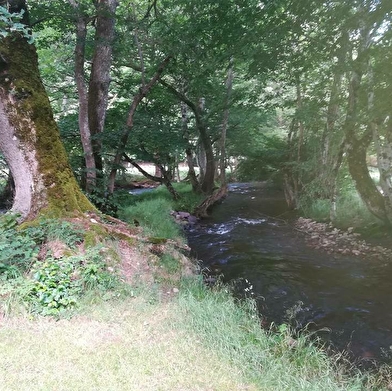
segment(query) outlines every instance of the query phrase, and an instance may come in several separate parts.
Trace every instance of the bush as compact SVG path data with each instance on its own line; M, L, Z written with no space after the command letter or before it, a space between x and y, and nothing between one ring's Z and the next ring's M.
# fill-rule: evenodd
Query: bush
M39 247L33 237L27 231L20 231L16 229L17 225L17 215L8 214L1 216L0 223L0 278L3 280L19 277L24 271L28 270L32 263L37 259Z
M57 315L67 309L74 307L79 301L81 296L85 293L90 290L106 291L115 288L119 283L119 279L113 267L108 267L103 259L104 255L99 247L91 248L85 255L78 255L56 259L49 257L43 262L37 261L32 268L32 276L33 284L26 298L33 311L45 315Z

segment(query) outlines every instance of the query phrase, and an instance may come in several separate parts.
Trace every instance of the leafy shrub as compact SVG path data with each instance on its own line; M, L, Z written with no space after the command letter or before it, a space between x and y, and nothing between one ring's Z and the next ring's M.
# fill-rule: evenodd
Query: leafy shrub
M34 283L28 295L27 299L31 306L33 311L45 315L56 315L67 309L74 307L78 302L82 294L89 290L96 289L104 291L115 288L119 281L114 268L108 267L103 258L103 254L99 246L91 249L84 255L71 256L60 259L49 258L42 262L36 262L32 270L32 278Z
M77 244L82 242L84 233L83 229L82 229L76 225L66 221L54 219L42 219L35 225L29 226L23 230L26 234L32 238L38 243L40 244L46 241L50 241L59 240L67 246L71 248Z
M33 270L34 274L33 279L35 283L29 296L29 300L38 312L47 315L57 314L62 310L76 304L78 296L81 290L79 282L74 276L76 273L76 266L74 261L71 257L64 260L49 258L43 263L37 264Z
M1 216L0 223L0 278L4 280L11 278L15 278L28 269L36 259L38 254L39 248L35 240L26 231L20 231L16 229L17 223L17 215L8 214Z

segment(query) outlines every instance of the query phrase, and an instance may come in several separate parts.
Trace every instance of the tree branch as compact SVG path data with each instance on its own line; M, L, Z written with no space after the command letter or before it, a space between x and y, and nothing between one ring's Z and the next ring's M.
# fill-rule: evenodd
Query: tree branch
M141 173L146 177L156 182L163 183L163 179L160 177L154 176L150 174L146 171L138 164L136 163L134 159L132 159L125 153L123 153L123 156L124 160L132 165Z

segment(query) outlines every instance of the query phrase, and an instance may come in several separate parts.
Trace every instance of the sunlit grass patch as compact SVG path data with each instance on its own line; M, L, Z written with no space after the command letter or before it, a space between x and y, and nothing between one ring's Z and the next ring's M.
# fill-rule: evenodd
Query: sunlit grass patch
M121 217L125 220L131 223L140 224L145 229L146 233L152 236L160 237L169 239L173 239L179 236L180 230L178 225L170 218L171 204L168 200L161 198L156 198L154 199L144 200L126 208L122 212Z
M56 322L41 318L32 322L25 318L4 321L0 330L0 376L2 389L11 391L16 390L136 390L258 390L251 384L246 382L242 375L241 370L220 357L207 346L202 344L196 334L187 332L177 320L178 307L176 303L159 303L151 304L143 299L135 298L115 305L112 303L92 308L90 314Z

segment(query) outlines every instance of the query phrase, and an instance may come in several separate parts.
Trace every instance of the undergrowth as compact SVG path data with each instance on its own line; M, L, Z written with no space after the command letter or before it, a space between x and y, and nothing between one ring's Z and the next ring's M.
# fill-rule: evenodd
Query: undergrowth
M102 245L97 245L80 252L76 248L83 240L84 231L78 226L66 221L54 220L44 220L20 228L17 223L17 215L6 214L0 220L0 296L1 302L0 309L5 313L10 312L11 307L18 303L27 308L28 312L46 315L59 315L65 311L77 306L80 299L87 291L93 290L104 294L116 288L120 281L116 271L115 265L108 264L106 253L107 249ZM54 254L50 247L49 243L61 243L61 254ZM40 253L46 246L50 248L44 253Z
M357 192L353 190L339 196L337 200L336 213L337 217L333 224L340 228L346 229L349 227L359 228L363 229L381 225L381 222L373 215L369 211ZM322 222L330 221L330 214L331 202L327 199L302 199L300 210L303 216Z

